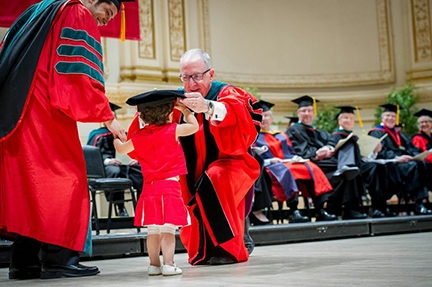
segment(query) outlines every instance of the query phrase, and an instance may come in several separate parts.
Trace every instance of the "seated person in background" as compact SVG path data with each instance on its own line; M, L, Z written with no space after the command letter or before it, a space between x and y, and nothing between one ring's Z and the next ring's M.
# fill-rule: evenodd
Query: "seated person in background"
M432 111L425 109L423 109L413 115L418 117L417 123L419 127L419 132L411 138L412 143L418 148L420 152L423 152L432 149L432 137L431 133L432 127ZM427 186L429 191L432 191L432 154L429 154L426 159L427 173Z
M297 113L299 118L299 122L287 129L286 133L291 141L295 150L296 154L305 159L309 159L320 167L332 185L333 191L329 198L327 209L329 213L340 215L343 211L343 219L362 219L367 218L367 215L361 212L361 197L364 192L363 182L360 175L360 169L356 166L354 144L346 144L339 150L338 157L334 157L334 146L329 133L325 131L316 129L313 125L313 118L315 113L317 100L307 95L292 100L298 105Z
M280 201L287 200L287 204L292 212L290 222L305 222L311 220L307 217L302 215L297 207L298 203L298 186L304 186L303 192L307 195L312 198L316 211L316 221L326 221L338 219L335 215L328 214L323 207L327 199L327 193L333 190L331 186L323 172L313 163L309 161L304 161L300 156L296 155L287 136L283 133L271 130L271 125L273 121L273 116L270 109L274 104L261 100L260 101L263 111L263 116L260 133L255 145L262 148L264 152L260 155L264 160L264 165L272 177L272 189L276 198Z
M386 103L380 106L384 108L381 117L382 122L377 126L369 131L369 135L380 138L385 134L389 135L382 140L382 149L378 154L377 158L386 159L392 159L396 160L395 166L397 173L392 173L388 180L394 181L394 185L402 188L403 196L413 199L415 203L414 213L417 215L432 214L432 211L426 208L423 202L428 196L426 185L426 167L424 161L419 161L413 160L413 156L419 154L418 150L411 142L406 134L395 129L395 125L398 123L397 116L399 107L395 105Z
M132 181L134 186L138 191L138 199L142 186L143 180L140 166L136 160L131 160L128 166L124 166L120 160L116 159L116 153L114 145L114 135L104 126L95 130L90 133L86 144L98 147L101 151L105 167L106 176L109 178L130 178ZM129 216L126 208L123 203L117 203L115 210L116 215L125 217ZM124 191L122 192L115 192L113 195L113 201L124 199ZM110 102L110 107L115 116L115 111L121 108L121 107ZM108 199L109 194L105 192L106 199Z
M254 152L254 158L260 163L261 170L260 175L254 185L254 191L253 202L251 210L248 217L252 225L261 225L272 224L272 220L268 218L268 212L272 206L272 193L271 189L272 181L265 169L263 158ZM263 211L267 211L265 215ZM252 150L255 148L253 146Z
M371 198L372 216L374 218L397 216L388 210L386 201L392 197L395 193L395 188L388 185L387 179L389 175L388 173L393 171L392 167L384 164L371 161L362 161L360 149L357 143L358 139L357 135L353 135L348 141L354 145L356 165L361 169L361 175L363 179L365 187L368 191ZM354 112L356 108L352 106L337 106L340 110L335 119L338 121L338 128L331 135L332 139L331 141L336 145L339 141L348 137L353 131L355 120ZM382 150L381 144L378 145L373 152L375 154ZM338 158L338 151L335 152L335 157ZM363 126L359 117L359 122L361 127Z

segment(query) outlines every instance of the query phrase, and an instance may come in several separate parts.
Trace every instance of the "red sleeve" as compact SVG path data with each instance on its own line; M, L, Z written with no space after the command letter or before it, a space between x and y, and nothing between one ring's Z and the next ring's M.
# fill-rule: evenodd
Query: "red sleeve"
M258 134L256 123L251 115L254 113L262 113L262 111L253 110L251 103L255 103L257 100L250 94L234 87L230 86L226 86L219 94L217 100L219 102L224 103L227 110L227 116L216 126L210 124L210 129L216 141L218 148L222 153L234 155L237 154L244 154L244 151L254 143Z
M53 31L49 35L45 44L51 46L52 52L49 59L41 59L42 64L44 60L52 68L47 76L49 88L50 100L53 107L57 108L74 120L84 122L101 122L113 119L113 114L110 109L108 100L105 94L105 86L103 72L103 60L99 29L90 11L78 1L70 1L57 16L55 20L56 24L52 26Z

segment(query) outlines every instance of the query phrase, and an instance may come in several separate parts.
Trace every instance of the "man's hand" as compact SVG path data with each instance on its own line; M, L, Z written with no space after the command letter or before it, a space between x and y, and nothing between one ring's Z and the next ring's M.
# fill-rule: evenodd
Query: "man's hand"
M191 92L193 93L185 93L186 98L184 99L180 99L179 101L185 105L187 107L193 111L197 113L204 113L208 111L209 109L208 103L200 93L196 92Z
M115 137L120 139L122 142L126 141L126 133L124 129L116 119L113 119L113 120L105 122L106 127L113 133Z
M412 160L413 157L409 155L401 155L403 156L396 157L397 162L400 163L405 163L411 160Z

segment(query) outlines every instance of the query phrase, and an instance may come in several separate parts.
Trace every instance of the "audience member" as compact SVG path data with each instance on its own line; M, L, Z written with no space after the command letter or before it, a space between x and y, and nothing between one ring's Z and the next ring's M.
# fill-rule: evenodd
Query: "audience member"
M138 198L142 190L142 186L143 182L142 177L141 168L136 160L131 160L128 165L123 165L122 161L116 158L116 151L114 145L114 134L108 130L105 125L97 129L91 131L88 137L87 145L97 146L100 150L104 161L106 176L109 178L130 178L133 182L134 188L138 190ZM114 191L112 195L112 200L115 202L121 202L116 204L115 213L120 216L129 216L127 210L122 201L124 198L124 190ZM110 102L110 107L115 117L116 117L116 110L121 109L121 107ZM106 199L109 200L109 192L105 192Z
M306 216L302 215L298 208L298 198L299 186L303 186L303 194L312 198L315 207L317 221L326 221L338 219L337 217L327 213L323 207L327 200L328 192L333 189L326 177L319 167L309 160L305 161L300 156L296 155L291 145L289 138L283 133L271 130L271 126L273 122L273 115L271 109L275 104L266 101L260 100L261 105L263 109L263 115L260 134L255 145L263 149L263 151L260 156L264 159L264 165L271 176L273 180L272 189L277 200L282 202L286 200L291 212L290 222L306 222L311 220Z
M391 165L387 165L373 161L374 157L381 149L381 144L378 144L371 155L366 156L362 162L362 158L360 148L357 143L358 137L353 132L355 121L355 117L354 113L356 108L352 106L337 106L340 110L336 117L338 124L338 128L332 134L332 142L336 145L339 141L350 137L348 140L348 144L354 144L356 166L360 167L365 188L367 189L371 198L371 206L372 210L371 214L373 218L389 217L396 216L396 214L390 211L386 201L392 197L395 192L395 187L390 185L387 179L394 170ZM338 158L338 151L335 152L335 157Z
M329 198L327 209L329 213L339 215L343 213L342 219L363 219L368 216L362 212L361 197L364 189L362 180L360 174L360 170L356 164L354 144L345 144L340 150L339 148L336 159L334 149L335 147L328 132L318 129L313 126L313 120L318 100L306 95L293 100L298 106L297 113L299 117L299 122L287 129L286 132L292 143L296 153L304 159L309 159L320 167L326 175L333 187L333 191Z
M426 109L422 109L413 115L418 117L417 123L419 127L419 132L411 138L412 143L418 148L420 152L424 152L432 149L432 137L431 133L432 127L432 111ZM432 192L432 154L430 154L425 158L427 169L427 176L428 174L427 182L428 190Z
M424 202L428 195L426 184L426 169L424 161L419 161L413 160L413 156L419 154L418 150L411 142L406 134L395 129L397 123L398 106L388 103L381 105L383 109L381 116L381 123L377 126L369 131L369 135L380 138L385 134L389 135L382 140L382 149L378 154L377 159L391 159L396 161L396 167L397 173L392 173L391 180L395 181L394 185L399 187L402 196L408 199L413 199L415 203L414 213L418 215L425 214L431 214L432 211L425 207Z
M15 241L12 246L9 279L49 278L88 276L99 274L97 266L89 267L79 264L79 252L91 253L90 203L84 157L78 135L77 122L105 122L108 129L121 138L125 138L125 131L114 118L105 95L102 50L98 25L105 25L117 14L121 0L92 1L88 0L40 1L27 9L11 27L0 45L0 176L2 183L0 187L0 229L7 232ZM83 51L77 58L77 51Z

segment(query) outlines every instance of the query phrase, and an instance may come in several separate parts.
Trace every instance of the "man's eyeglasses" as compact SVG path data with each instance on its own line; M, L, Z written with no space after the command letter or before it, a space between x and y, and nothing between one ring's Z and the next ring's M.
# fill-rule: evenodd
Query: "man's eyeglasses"
M194 82L199 82L203 80L203 78L204 74L205 74L211 70L211 68L210 68L205 71L201 73L194 74L190 76L182 74L179 75L180 78L182 82L186 83L187 81L188 83L191 78Z

